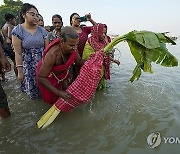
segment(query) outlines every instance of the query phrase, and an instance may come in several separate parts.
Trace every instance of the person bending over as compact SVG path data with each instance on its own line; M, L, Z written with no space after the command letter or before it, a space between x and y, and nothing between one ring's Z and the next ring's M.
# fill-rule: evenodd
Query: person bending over
M50 44L48 46L44 51L43 58L39 61L38 66L36 70L36 77L41 94L44 101L50 104L54 104L57 100L60 97L66 99L70 98L71 96L63 90L66 90L70 83L69 80L70 79L69 70L71 66L74 62L78 65L81 66L84 64L85 60L81 60L81 59L77 51L77 47L79 39L77 32L71 27L67 26L61 29L61 36Z

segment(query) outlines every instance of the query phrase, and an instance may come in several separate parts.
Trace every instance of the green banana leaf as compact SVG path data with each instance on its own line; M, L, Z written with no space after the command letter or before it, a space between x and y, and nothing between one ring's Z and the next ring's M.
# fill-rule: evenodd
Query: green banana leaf
M146 72L153 73L152 67L151 63L153 62L157 64L159 64L166 67L171 67L178 66L178 61L168 50L165 43L171 43L172 45L176 45L176 43L168 37L166 36L162 33L156 33L149 31L132 31L125 35L116 38L110 43L104 49L106 53L112 49L115 45L122 41L127 41L128 44L132 55L137 63L137 64L133 71L133 74L130 80L132 83L136 78L137 80L140 78L142 71Z

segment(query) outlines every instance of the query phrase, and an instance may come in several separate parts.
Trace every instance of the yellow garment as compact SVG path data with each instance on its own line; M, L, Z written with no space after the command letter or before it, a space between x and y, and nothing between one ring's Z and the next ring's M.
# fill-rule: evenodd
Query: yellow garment
M87 60L90 56L90 55L94 53L94 50L88 42L87 40L83 51L82 59L83 59ZM106 81L104 77L104 65L101 70L101 80L99 81L98 88L96 89L101 90L106 88Z

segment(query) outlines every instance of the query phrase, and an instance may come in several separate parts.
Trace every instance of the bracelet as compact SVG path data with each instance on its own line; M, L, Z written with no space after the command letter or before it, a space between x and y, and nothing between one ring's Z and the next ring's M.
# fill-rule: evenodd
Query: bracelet
M23 65L16 65L16 68L21 67L23 67Z

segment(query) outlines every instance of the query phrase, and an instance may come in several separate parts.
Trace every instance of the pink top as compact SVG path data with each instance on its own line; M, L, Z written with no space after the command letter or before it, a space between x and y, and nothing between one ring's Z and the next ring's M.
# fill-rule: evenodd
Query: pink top
M92 26L86 26L82 27L82 32L77 34L79 35L79 39L78 52L81 58L82 58L82 56L85 44L88 38L88 34L92 33L91 32L91 30Z

